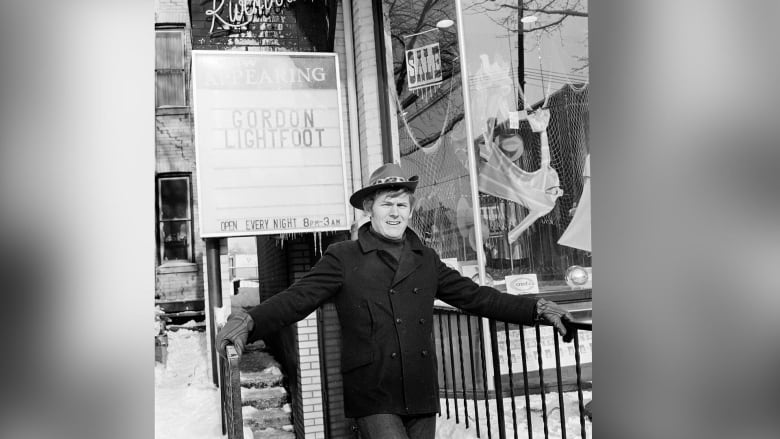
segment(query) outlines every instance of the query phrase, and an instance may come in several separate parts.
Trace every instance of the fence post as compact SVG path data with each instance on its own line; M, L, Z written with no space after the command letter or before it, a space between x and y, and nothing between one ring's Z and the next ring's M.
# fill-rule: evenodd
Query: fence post
M505 421L503 400L501 376L497 338L497 328L496 321L490 318L489 323L490 342L493 371L493 375L495 391L497 417L499 438L502 439L506 439Z
M208 284L208 302L209 306L208 313L210 340L211 347L210 352L212 371L212 378L215 385L219 386L219 375L217 361L217 356L215 346L215 333L216 329L215 316L215 308L222 308L221 270L219 254L220 238L206 238L206 257Z

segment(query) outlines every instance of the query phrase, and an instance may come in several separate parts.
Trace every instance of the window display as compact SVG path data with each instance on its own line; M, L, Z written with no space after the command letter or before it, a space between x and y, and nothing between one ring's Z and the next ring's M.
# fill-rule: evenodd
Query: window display
M460 3L463 23L457 23L456 1L384 1L394 82L390 93L401 164L410 174L421 176L410 224L440 256L467 276L474 276L484 266L485 280L513 293L564 291L590 287L591 270L588 99L587 1L501 1L465 0ZM470 175L469 153L477 167L476 175ZM464 44L458 45L458 26L463 28ZM461 79L461 64L467 66L468 80ZM471 102L467 112L463 102Z

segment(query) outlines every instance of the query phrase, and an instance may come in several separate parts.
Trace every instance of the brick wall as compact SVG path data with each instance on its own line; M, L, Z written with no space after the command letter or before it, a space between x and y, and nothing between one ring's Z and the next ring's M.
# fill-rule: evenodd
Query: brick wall
M319 317L320 325L319 329L322 340L320 344L320 354L322 363L325 385L323 386L324 398L327 402L327 419L330 439L345 439L354 437L352 430L353 421L344 417L343 384L341 370L341 330L335 305L331 302L325 304L321 307Z
M193 212L193 245L194 261L190 264L163 265L157 267L155 295L156 299L164 302L179 301L204 300L203 255L205 251L205 243L200 239L198 223L198 204L195 153L193 142L193 124L191 106L183 108L156 110L155 122L156 173L184 172L191 173ZM188 4L186 0L155 0L155 24L180 24L184 26L185 56L185 66L189 67L191 54L191 45ZM191 93L187 82L187 94ZM191 102L189 95L186 101ZM185 75L189 79L189 71Z
M258 268L259 294L261 302L266 300L275 294L281 291L289 285L286 260L280 241L270 236L258 236L256 240L258 259Z
M356 83L358 106L361 153L361 173L365 183L371 172L383 163L381 135L381 126L379 118L377 60L375 49L373 8L370 1L353 0L353 24L356 72Z
M298 376L301 393L300 415L296 417L295 424L303 423L299 431L303 433L298 437L321 439L325 438L325 425L323 405L322 384L320 365L319 336L318 331L317 312L314 312L302 321L298 322L297 327L299 361Z

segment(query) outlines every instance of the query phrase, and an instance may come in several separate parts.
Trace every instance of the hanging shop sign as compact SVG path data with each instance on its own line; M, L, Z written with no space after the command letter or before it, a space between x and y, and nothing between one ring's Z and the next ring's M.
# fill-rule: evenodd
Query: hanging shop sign
M197 157L200 216L200 235L204 237L237 236L342 230L348 230L347 175L342 129L342 107L337 55L330 53L272 53L193 51L194 134Z
M442 83L442 67L438 37L438 29L431 30L404 37L408 89L424 99L429 99Z
M295 2L295 0L212 0L212 8L206 10L205 14L211 18L211 27L209 33L214 32L215 26L222 28L240 29L257 20L261 17L269 15L270 12L274 10L278 11L283 7Z

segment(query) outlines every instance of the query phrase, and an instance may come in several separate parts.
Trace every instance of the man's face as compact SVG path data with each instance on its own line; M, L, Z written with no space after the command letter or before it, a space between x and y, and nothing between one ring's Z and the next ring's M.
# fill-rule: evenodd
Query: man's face
M406 230L411 213L410 198L409 194L405 193L395 196L386 192L381 192L377 194L371 209L371 222L373 230L385 238L396 240L401 238Z

